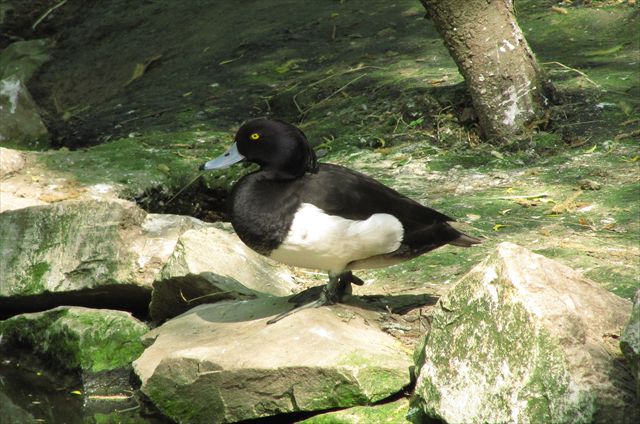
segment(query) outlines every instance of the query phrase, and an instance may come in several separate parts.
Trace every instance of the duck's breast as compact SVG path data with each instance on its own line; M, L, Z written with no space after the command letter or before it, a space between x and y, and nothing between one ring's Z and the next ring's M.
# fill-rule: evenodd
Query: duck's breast
M399 220L392 215L381 213L374 214L364 220L355 220L329 214L310 203L302 203L294 215L292 223L286 236L278 247L271 251L269 257L286 264L301 267L338 272L342 272L349 263L362 259L392 252L399 248L403 238L404 230Z

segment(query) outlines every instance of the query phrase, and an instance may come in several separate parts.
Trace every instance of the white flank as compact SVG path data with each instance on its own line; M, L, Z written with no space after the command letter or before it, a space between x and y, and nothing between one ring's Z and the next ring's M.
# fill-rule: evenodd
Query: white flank
M311 204L303 203L297 211L288 234L281 245L271 253L270 257L285 264L301 267L336 272L343 271L348 263L373 256L389 253L399 248L404 232L402 225L398 219L389 214L375 214L365 220L353 220L331 215Z

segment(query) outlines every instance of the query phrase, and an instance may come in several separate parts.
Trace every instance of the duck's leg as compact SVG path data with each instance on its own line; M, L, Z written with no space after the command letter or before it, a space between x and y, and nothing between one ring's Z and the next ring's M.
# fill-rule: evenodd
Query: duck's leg
M286 317L302 310L339 303L346 294L351 294L351 283L359 285L363 284L362 280L354 276L350 271L336 274L329 272L329 282L323 288L318 298L309 302L298 305L292 309L278 315L267 322L267 324L272 324Z

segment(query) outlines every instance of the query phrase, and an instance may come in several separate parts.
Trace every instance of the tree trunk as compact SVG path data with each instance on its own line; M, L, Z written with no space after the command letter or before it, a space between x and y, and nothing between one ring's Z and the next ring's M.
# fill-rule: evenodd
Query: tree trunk
M494 142L503 143L523 135L529 123L541 118L554 93L553 86L543 75L529 46L516 22L512 0L420 0L429 13L467 84L480 125L486 137Z

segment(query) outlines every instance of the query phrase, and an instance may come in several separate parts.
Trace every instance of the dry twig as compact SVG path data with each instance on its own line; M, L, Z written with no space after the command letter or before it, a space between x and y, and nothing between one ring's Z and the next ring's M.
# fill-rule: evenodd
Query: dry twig
M555 61L550 61L552 62L546 62L541 64L544 65L556 65L568 70L570 70L575 72L582 76L588 81L598 88L598 89L602 89L602 87L594 81L588 77L585 73L577 69L568 66L559 62Z
M54 11L65 4L68 0L64 0L49 9L37 20L35 22L32 26L32 30L34 30L35 32L36 27L48 16Z

